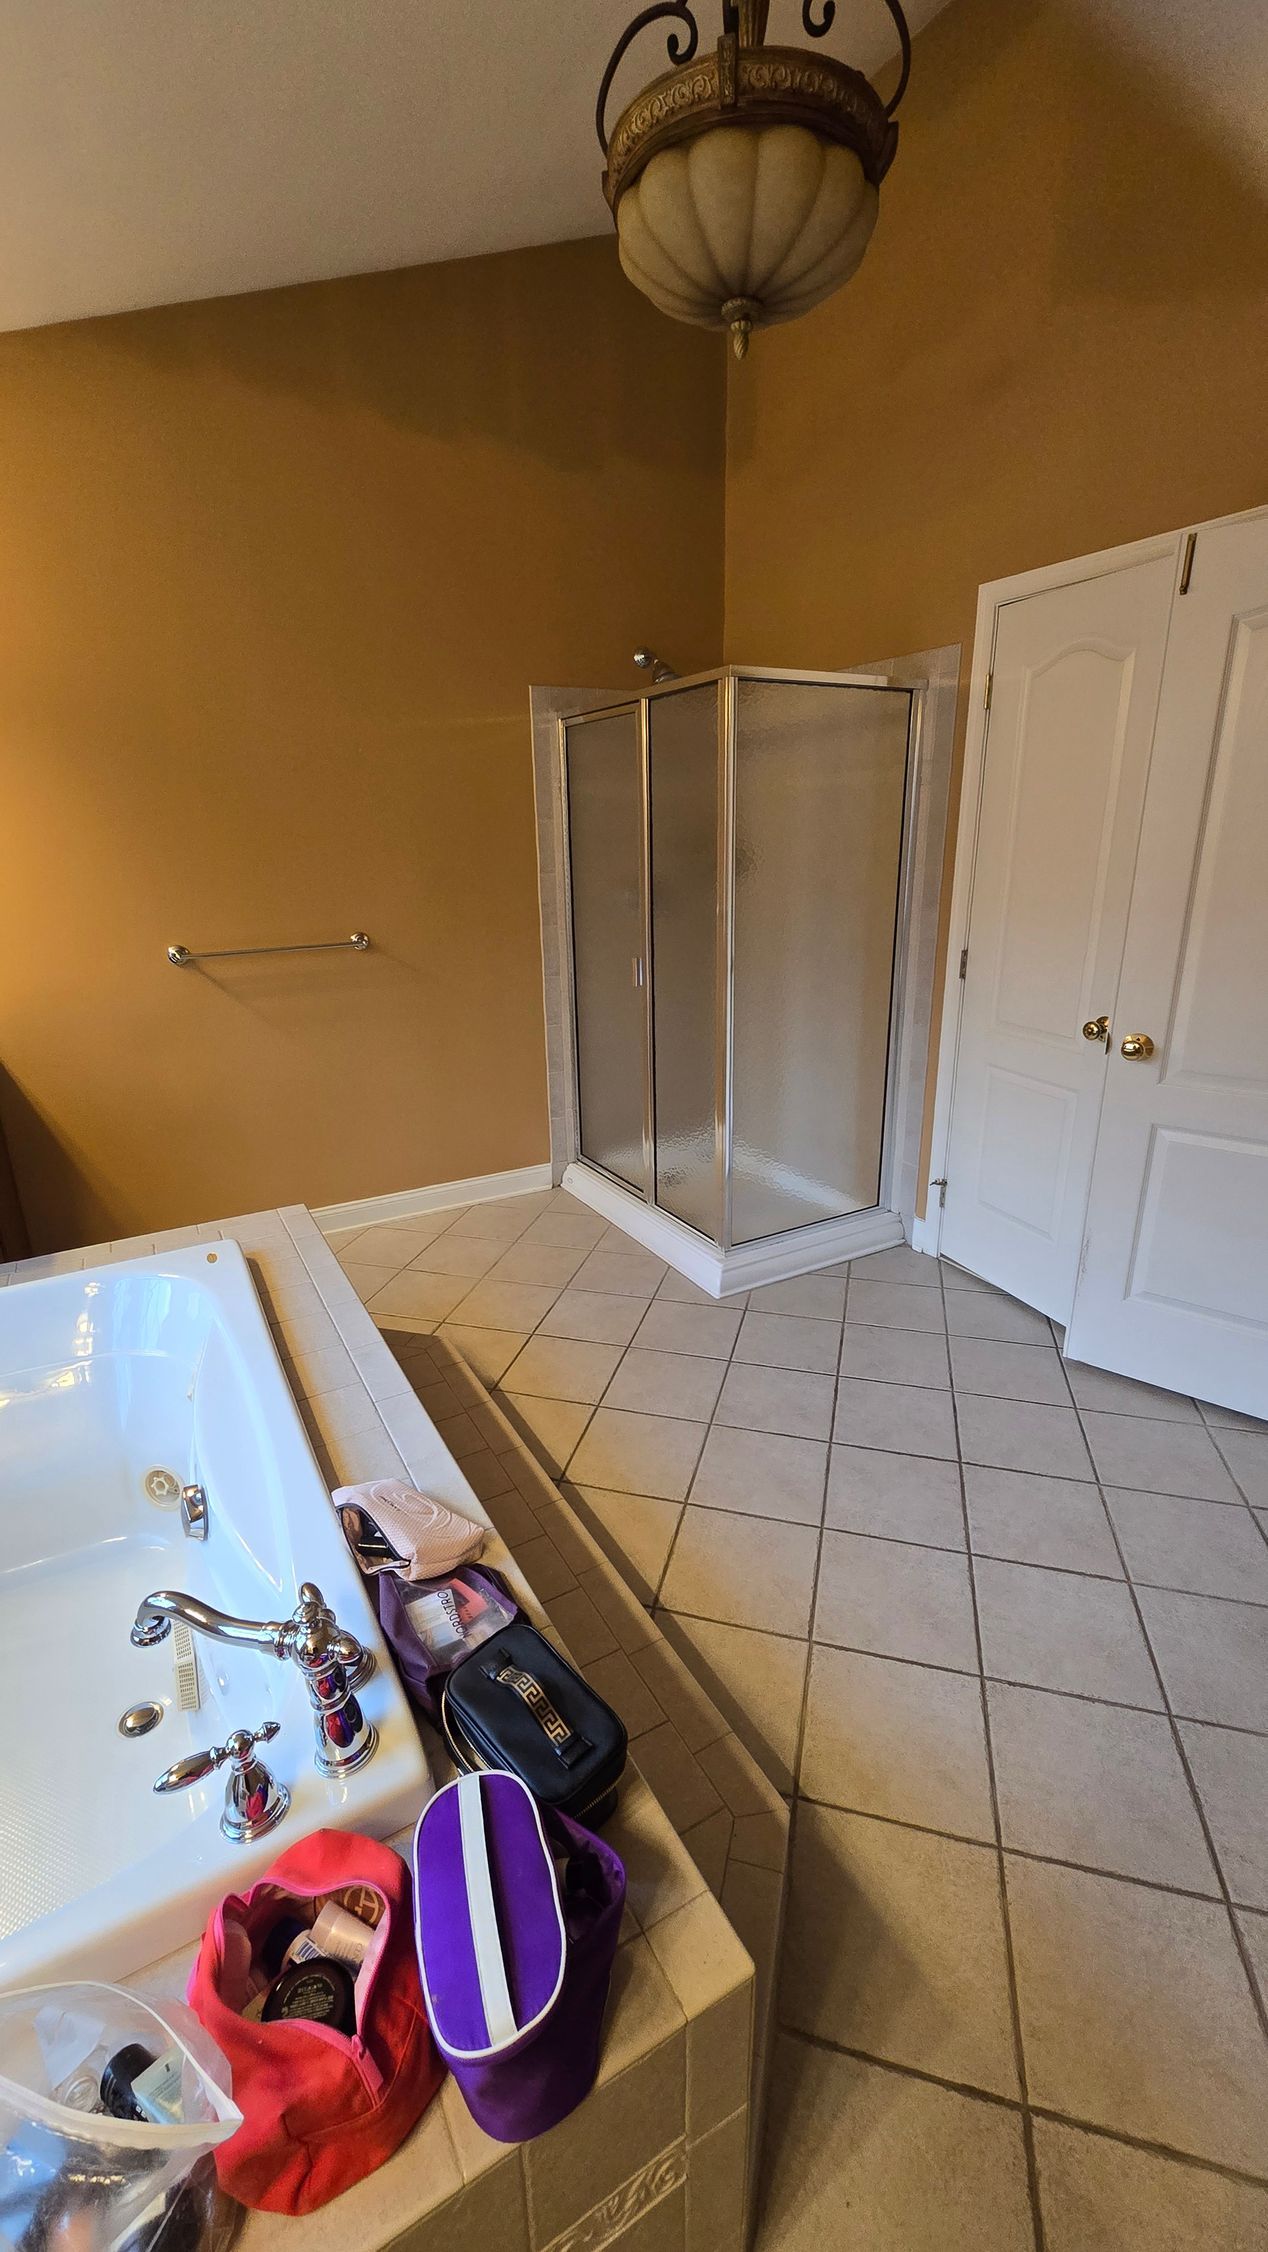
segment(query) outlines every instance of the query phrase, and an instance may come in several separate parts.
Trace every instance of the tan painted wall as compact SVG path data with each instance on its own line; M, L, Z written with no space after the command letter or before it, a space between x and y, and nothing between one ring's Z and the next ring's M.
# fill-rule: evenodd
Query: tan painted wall
M1068 0L956 0L918 37L897 162L882 191L881 222L862 268L847 288L806 319L757 338L728 385L726 640L729 661L829 667L959 642L968 674L978 585L994 578L1268 500L1268 215L1263 190L1233 160L1213 116L1097 39L1092 10ZM954 813L944 894L944 943Z
M1268 500L1268 207L1226 154L1216 122L1097 39L1093 11L1072 0L957 0L919 36L896 164L884 186L878 231L855 280L809 317L756 339L728 391L727 649L730 660L826 666L963 641L967 664L980 582Z
M605 239L0 337L0 1110L36 1249L58 1247L290 1200L322 1203L537 1161L548 1154L527 703L530 680L634 679L629 651L645 639L686 667L718 661L722 632L722 346L661 319L627 286ZM365 926L376 951L175 971L163 957L169 940L205 947L333 936Z

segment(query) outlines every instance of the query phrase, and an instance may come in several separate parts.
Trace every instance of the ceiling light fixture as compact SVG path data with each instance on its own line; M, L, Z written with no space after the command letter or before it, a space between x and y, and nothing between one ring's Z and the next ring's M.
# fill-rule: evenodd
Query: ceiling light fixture
M885 104L863 75L829 55L765 44L770 0L722 0L722 36L714 53L698 56L699 32L692 6L664 0L636 15L616 45L599 88L595 122L606 162L602 189L615 218L621 262L628 277L659 309L679 320L729 331L737 358L743 358L752 328L794 319L826 298L856 271L875 227L879 185L894 157L899 129L892 120L908 81L912 44L899 0L884 0L900 36L901 68L897 89ZM625 108L608 137L605 112L616 72L637 35L663 18L682 26L667 33L671 70L654 80ZM802 0L802 26L809 38L823 38L835 20L835 0Z

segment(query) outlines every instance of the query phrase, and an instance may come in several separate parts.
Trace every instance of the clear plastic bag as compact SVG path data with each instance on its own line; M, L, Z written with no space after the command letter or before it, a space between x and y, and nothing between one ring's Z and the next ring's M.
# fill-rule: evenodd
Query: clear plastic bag
M161 2013L129 1992L104 1984L79 1983L41 1987L0 1996L0 2252L193 2252L206 2236L206 2170L198 2162L240 2127L241 2115L230 2098L228 2064L189 2009L180 2002L164 2003ZM114 2117L102 2104L102 2083L107 2066L124 2054L129 2068L139 2066L138 2048L154 2061L156 2117ZM113 2083L130 2084L126 2068Z

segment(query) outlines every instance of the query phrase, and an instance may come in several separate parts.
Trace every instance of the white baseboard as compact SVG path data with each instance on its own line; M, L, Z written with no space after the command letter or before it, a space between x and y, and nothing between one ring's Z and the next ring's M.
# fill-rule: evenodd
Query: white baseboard
M403 1221L425 1213L551 1189L552 1181L551 1165L546 1162L511 1170L349 1201L312 1210L314 1219L325 1234L354 1226L366 1227L379 1222Z
M904 1230L899 1215L873 1208L835 1220L819 1222L722 1253L681 1223L589 1168L574 1163L565 1170L563 1187L715 1298L804 1274L904 1242Z

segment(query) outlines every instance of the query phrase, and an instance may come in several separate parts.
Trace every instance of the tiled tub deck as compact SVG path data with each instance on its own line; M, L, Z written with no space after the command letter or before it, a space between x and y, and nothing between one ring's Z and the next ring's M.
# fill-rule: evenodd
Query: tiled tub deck
M431 2252L590 2252L617 2241L629 2252L740 2252L746 2240L753 2126L782 1905L788 1810L587 1533L578 1527L520 1438L450 1346L402 1334L396 1359L304 1208L292 1208L21 1263L0 1273L0 1283L230 1237L247 1255L319 1462L331 1486L389 1474L407 1478L491 1526L485 1556L510 1578L524 1607L564 1645L626 1719L633 1752L618 1812L605 1831L627 1865L629 1906L615 1969L598 2086L576 2114L533 2144L508 2150L476 2129L450 2077L414 2135L377 2174L303 2222L251 2214L241 2240L246 2252L263 2252L283 2238L302 2252L374 2252L386 2245ZM133 1983L153 1997L183 1993L189 1949L141 1971ZM761 1978L717 1899L718 1893L761 1957ZM449 1773L437 1739L423 1730L437 1779Z

